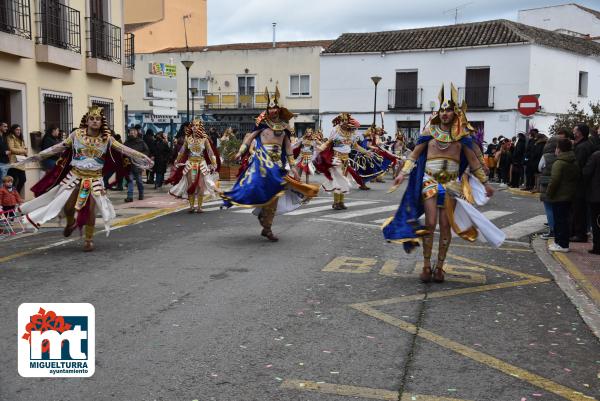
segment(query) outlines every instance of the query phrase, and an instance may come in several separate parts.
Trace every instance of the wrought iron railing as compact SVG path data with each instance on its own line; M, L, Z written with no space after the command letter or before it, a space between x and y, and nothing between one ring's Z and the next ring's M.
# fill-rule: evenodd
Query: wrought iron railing
M491 86L481 86L477 87L473 86L474 87L463 87L459 88L459 100L461 104L464 99L467 104L468 108L493 108L494 106L495 87Z
M36 44L48 45L65 49L81 53L81 41L80 12L59 2L58 0L40 0L39 5L39 9L36 15L37 31Z
M242 94L235 92L218 92L216 93L206 93L203 98L204 102L204 107L207 109L257 109L266 108L267 104L267 98L264 93ZM269 96L274 97L273 93Z
M28 0L2 0L0 3L0 31L2 31L29 39L32 39L31 28L30 1Z
M135 35L132 33L125 33L124 38L124 64L126 68L133 70L135 69Z
M393 110L402 109L406 109L417 110L422 108L422 96L423 88L410 88L408 89L392 89L388 90L388 109Z
M94 18L86 17L87 31L87 50L86 54L88 58L96 58L105 60L116 63L121 64L121 53L122 49L121 42L121 28L104 21Z
M44 123L44 130L51 126L56 126L68 133L73 129L73 110L72 97L53 93L44 93L43 98L43 104L45 120Z

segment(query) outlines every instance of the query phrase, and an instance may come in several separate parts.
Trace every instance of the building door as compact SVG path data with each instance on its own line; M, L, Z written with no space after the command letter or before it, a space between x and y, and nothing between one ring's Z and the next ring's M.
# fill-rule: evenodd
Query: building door
M101 21L105 21L106 13L106 5L104 0L90 0L90 17Z
M12 123L11 117L10 100L10 92L6 90L0 90L0 122L6 122L10 126Z
M90 51L93 58L109 59L110 55L109 28L106 24L107 5L104 0L89 0L90 14L89 26L90 34Z
M397 129L401 131L407 140L411 140L416 141L420 134L420 121L397 121Z
M409 72L396 72L396 79L395 108L412 109L417 109L417 93L418 71L411 71Z

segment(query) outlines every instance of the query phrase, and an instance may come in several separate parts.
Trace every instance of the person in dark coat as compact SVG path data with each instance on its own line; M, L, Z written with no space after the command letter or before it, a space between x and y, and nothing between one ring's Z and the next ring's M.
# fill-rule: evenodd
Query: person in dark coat
M549 246L549 250L555 252L569 252L569 220L572 203L575 198L578 184L581 175L574 152L572 150L572 145L569 139L559 139L556 152L557 158L552 167L550 181L546 193L547 200L552 203L554 219L554 228L555 234L554 243Z
M506 187L510 182L510 170L512 163L512 159L511 142L507 138L503 138L500 143L500 150L496 153L496 157L498 166L498 170L499 178L501 183L501 187Z
M136 182L138 189L138 200L144 200L144 188L142 180L142 170L135 166L131 166L131 168L128 179L127 192L127 197L124 202L133 202L134 181ZM124 145L139 152L149 156L150 152L144 140L138 136L138 130L133 128L129 130L129 135Z
M578 183L576 197L572 205L572 211L571 242L587 242L588 238L588 218L586 196L586 185L582 178ZM592 143L588 140L589 136L589 126L582 124L577 126L572 130L575 137L574 153L580 170L584 168L588 160L594 151Z
M589 159L582 172L583 177L587 187L587 200L591 214L591 220L593 240L593 248L589 252L593 254L600 255L600 150L596 150Z
M156 176L155 184L155 188L161 188L164 182L164 177L167 170L167 166L170 161L171 155L171 149L169 145L167 135L163 132L159 132L157 135L155 144L154 149L154 163L155 161L154 168Z
M559 138L558 136L552 136L546 143L543 150L543 155L538 166L540 174L539 182L540 198L544 205L546 215L548 224L548 232L541 235L542 239L554 238L554 217L552 207L552 203L547 200L546 192L550 180L552 167L557 158L556 154L556 150Z
M41 148L42 151L51 147L59 143L63 140L60 135L60 131L58 127L54 126L50 126L46 131L42 139ZM59 154L45 159L41 162L42 169L46 172L50 171L55 167L57 162L59 158Z
M548 138L543 134L538 133L536 137L536 141L533 150L531 154L531 158L528 163L528 169L531 169L532 179L532 185L530 190L535 190L535 185L536 177L539 172L538 168L542 157L544 153L544 149Z
M515 188L519 188L522 180L523 173L525 160L526 144L526 138L523 133L519 133L512 153L512 167L511 176L510 187Z
M143 139L147 146L150 153L149 154L150 157L153 158L155 157L155 132L151 129L147 129ZM154 184L155 180L154 175L155 177L155 172L154 168L151 170L146 170L146 180L147 184Z
M529 131L529 138L527 142L525 156L525 190L531 191L533 189L535 182L535 174L537 171L537 167L540 160L535 161L536 155L536 144L539 133L537 129L534 128Z

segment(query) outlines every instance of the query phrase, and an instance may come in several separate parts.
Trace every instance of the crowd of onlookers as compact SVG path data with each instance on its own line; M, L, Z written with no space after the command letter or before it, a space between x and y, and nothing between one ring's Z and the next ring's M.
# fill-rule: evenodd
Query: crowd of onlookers
M548 232L542 235L543 239L554 238L554 243L549 246L552 251L569 252L569 242L587 242L590 228L592 229L593 247L589 253L600 254L600 139L598 126L592 129L582 123L571 130L561 129L553 136L549 138L535 129L530 130L527 136L522 132L511 139L503 137L493 138L485 151L485 155L491 181L500 182L501 187L520 188L524 190L540 193L540 198L543 203L548 222Z

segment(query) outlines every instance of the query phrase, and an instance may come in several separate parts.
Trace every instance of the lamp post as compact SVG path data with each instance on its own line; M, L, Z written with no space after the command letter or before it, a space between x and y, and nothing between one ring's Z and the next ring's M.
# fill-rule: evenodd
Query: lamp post
M190 89L189 84L190 86L189 77L189 71L194 62L194 61L187 59L189 60L184 60L180 62L185 66L186 70L186 96L187 116L187 120L189 123L190 118L190 114L189 99Z
M198 91L198 89L196 88L192 88L190 89L192 96L191 102L192 104L192 108L191 106L192 112L192 119L194 119L194 103L196 95Z
M382 78L378 76L374 76L370 78L373 82L375 87L374 94L374 103L373 122L373 126L377 125L376 124L376 114L377 94L377 86L379 82L380 82Z

